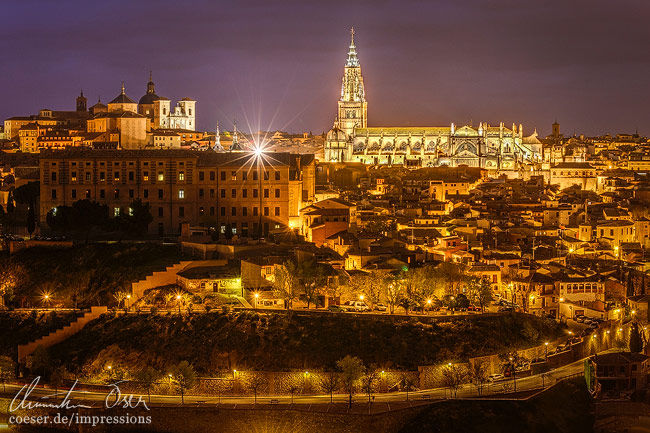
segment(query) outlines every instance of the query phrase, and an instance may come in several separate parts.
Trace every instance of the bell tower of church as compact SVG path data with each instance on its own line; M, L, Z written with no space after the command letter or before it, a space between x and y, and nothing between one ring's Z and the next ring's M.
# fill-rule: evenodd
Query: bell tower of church
M367 103L365 99L365 94L362 74L354 40L354 27L351 30L351 40L348 53L348 57L345 66L342 82L341 94L338 104L338 116L339 128L344 131L347 137L352 136L355 128L363 128L367 127Z

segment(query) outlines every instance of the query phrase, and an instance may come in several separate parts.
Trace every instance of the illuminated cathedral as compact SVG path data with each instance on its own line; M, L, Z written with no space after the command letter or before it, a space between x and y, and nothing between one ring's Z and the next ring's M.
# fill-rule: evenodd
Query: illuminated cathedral
M374 165L401 165L409 167L455 166L465 165L493 170L518 170L524 167L541 161L542 143L538 140L536 132L524 137L522 125L506 128L502 122L497 126L490 125L485 122L480 122L478 127L453 125L436 127L367 127L367 102L365 96L363 78L354 40L354 29L352 29L349 49L343 76L337 116L334 126L327 134L324 151L324 159L329 162L358 162Z

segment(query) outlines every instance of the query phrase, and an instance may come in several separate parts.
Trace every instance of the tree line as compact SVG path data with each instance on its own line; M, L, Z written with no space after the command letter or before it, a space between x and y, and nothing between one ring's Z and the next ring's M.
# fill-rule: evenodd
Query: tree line
M308 307L320 297L326 295L332 298L341 298L362 299L372 308L380 303L384 303L391 314L400 306L407 314L412 311L423 311L443 306L453 309L462 309L474 304L483 311L492 299L492 285L487 277L480 277L468 274L464 266L445 262L434 265L388 270L337 272L329 266L310 261L299 263L292 259L275 268L273 278L273 288L276 295L285 301L286 308L290 310L297 299L305 299Z

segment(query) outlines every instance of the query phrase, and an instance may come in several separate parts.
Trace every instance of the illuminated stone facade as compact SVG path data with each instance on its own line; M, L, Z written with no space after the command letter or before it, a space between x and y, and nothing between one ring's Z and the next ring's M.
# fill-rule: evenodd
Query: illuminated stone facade
M541 162L542 143L538 140L536 132L529 136L524 136L522 125L506 128L502 122L497 126L492 126L482 121L477 127L467 126L457 127L453 124L442 127L367 127L367 104L361 69L354 40L354 30L352 30L352 38L344 71L341 94L338 104L338 114L333 129L328 132L324 152L325 160L329 162L361 162L367 164L395 164L409 167L454 166L464 165L492 170L519 170L528 164Z

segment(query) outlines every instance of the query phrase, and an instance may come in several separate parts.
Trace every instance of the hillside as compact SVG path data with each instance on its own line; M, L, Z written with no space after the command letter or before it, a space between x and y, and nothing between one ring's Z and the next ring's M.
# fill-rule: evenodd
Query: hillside
M77 314L70 312L44 312L40 313L34 312L30 313L20 312L2 312L0 315L0 354L10 356L14 359L17 355L17 346L20 344L25 344L64 326L74 320Z
M389 318L375 319L366 316L342 315L293 315L290 320L285 313L263 313L241 312L229 314L216 313L179 316L175 314L114 316L106 315L91 323L70 339L50 349L53 356L66 362L71 370L76 371L101 367L107 362L133 372L143 365L152 365L162 369L181 360L190 360L199 372L207 374L223 369L242 368L272 371L292 369L329 369L334 367L336 361L348 354L359 356L367 364L375 364L384 368L416 369L418 365L425 365L454 360L464 360L471 356L504 352L509 349L527 347L563 332L555 321L517 314L498 317L476 317L472 319L427 324L411 319L393 321ZM539 335L537 339L531 338L531 334Z
M163 269L167 266L182 259L178 247L147 243L130 244L126 243L99 244L77 245L67 249L54 249L31 248L23 250L10 257L0 256L0 267L5 270L8 263L12 264L11 270L19 269L24 276L15 290L13 301L15 306L43 306L42 293L51 293L52 304L47 306L59 305L70 307L74 304L73 296L76 297L77 305L82 308L92 305L104 305L116 302L111 294L121 289L129 289L131 283L143 278L151 272Z

